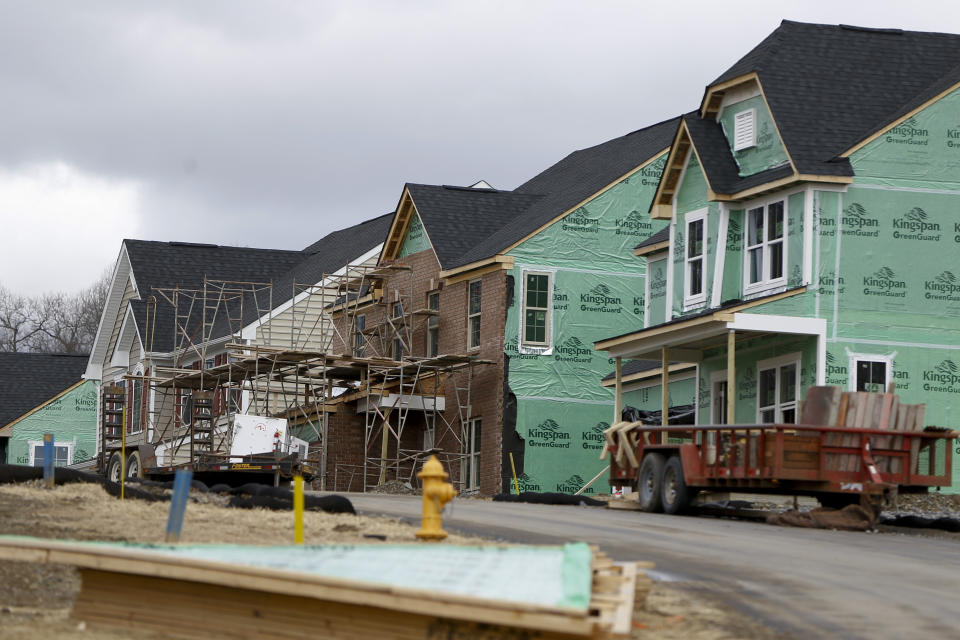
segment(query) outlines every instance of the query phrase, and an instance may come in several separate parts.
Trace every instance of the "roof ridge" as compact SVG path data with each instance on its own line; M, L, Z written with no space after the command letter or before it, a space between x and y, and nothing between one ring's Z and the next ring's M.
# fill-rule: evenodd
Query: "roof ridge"
M66 352L41 352L10 351L6 352L0 352L3 355L14 355L37 356L54 356L61 357L65 356L72 357L78 357L89 358L90 353Z
M121 242L126 243L148 244L159 246L220 249L250 251L274 252L289 253L301 253L303 249L283 249L277 248L247 247L232 245L221 245L210 243L198 243L186 241L170 241L146 240L131 238L126 238Z
M629 132L609 139L594 145L577 149L569 153L565 158L576 153L593 149L617 140L629 137L629 136L643 132L658 126L666 124L674 120L682 120L683 114L672 116L673 117L666 118L658 122Z

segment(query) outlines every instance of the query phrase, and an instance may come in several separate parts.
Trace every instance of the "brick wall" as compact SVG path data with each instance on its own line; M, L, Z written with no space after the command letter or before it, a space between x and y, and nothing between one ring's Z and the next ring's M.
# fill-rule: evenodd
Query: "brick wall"
M469 353L494 364L474 366L470 394L471 416L481 419L480 492L487 495L499 492L503 404L503 342L504 304L506 293L506 271L495 271L478 277L482 282L480 348ZM428 308L427 293L440 289L439 354L467 354L467 281L440 286L440 266L433 251L427 250L393 262L411 267L411 271L398 271L385 279L381 299L362 310L368 328L384 322L398 296L407 312ZM468 371L458 371L444 383L443 393L447 407L443 417L436 420L436 446L448 451L460 451L457 387L461 389L461 401L466 401L465 389L470 378ZM333 460L363 460L363 416L356 415L353 408L342 407L337 417L337 428L349 431L351 435L337 435L331 420L328 470L333 471ZM427 315L408 316L410 341L408 355L423 357L427 352ZM422 446L424 423L422 413L410 412L405 424L401 448L418 449ZM367 335L368 356L390 356L389 331L384 330L381 335ZM332 350L336 353L352 352L352 343L342 317L335 320L341 328ZM448 471L454 479L460 479L460 466L454 463ZM370 448L374 455L379 455L379 440Z

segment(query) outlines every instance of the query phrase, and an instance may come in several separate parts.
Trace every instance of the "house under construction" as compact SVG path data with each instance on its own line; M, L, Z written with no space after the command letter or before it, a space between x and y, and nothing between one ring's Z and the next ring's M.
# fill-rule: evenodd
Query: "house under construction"
M286 315L269 317L274 295L272 283L205 279L201 288L157 288L147 307L147 342L159 331L173 331L173 363L155 363L148 355L143 375L128 374L124 378L148 387L154 400L145 415L153 436L138 461L147 469L236 459L237 414L286 419L284 441L273 444L285 453L297 453L315 471L320 489L362 491L390 480L416 483L415 471L423 455L437 454L456 480L472 475L464 445L469 435L471 382L475 368L489 363L464 354L429 354L417 345L430 344L429 333L439 312L429 307L404 309L396 300L414 298L411 292L391 300L384 283L389 280L393 292L405 278L412 292L413 274L407 266L349 265L315 284L295 283ZM104 428L103 452L116 449ZM304 451L296 446L297 441L310 447ZM251 324L250 318L267 319Z

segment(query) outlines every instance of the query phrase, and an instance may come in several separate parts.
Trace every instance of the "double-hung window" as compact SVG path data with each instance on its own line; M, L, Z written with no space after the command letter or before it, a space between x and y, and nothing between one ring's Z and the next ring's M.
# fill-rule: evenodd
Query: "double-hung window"
M364 357L365 338L363 333L366 328L366 317L363 313L355 316L355 327L353 351L355 357Z
M468 421L465 435L466 451L466 455L464 458L462 472L462 479L465 491L479 490L480 481L481 430L481 418L475 418Z
M523 308L523 336L522 343L527 345L544 346L548 345L551 337L550 312L552 285L550 273L530 272L524 272Z
M428 316L427 327L427 357L435 357L439 355L439 302L440 296L439 292L432 292L428 294L428 309L435 314Z
M795 423L797 418L797 399L799 395L799 381L800 359L799 353L782 357L758 362L758 423Z
M482 283L479 279L469 282L468 289L468 310L467 333L467 344L468 350L474 350L479 349L480 345L481 311Z
M403 356L404 346L403 340L401 336L402 331L400 323L394 327L394 336L392 340L391 355L393 360L398 361L402 360ZM402 319L404 314L403 304L400 299L393 304L391 312L392 319Z
M686 234L684 308L690 308L704 303L706 299L705 288L705 241L707 208L686 214L685 218Z
M133 380L130 388L129 395L130 400L128 409L127 430L127 434L136 434L142 432L143 428L142 420L144 412L143 380Z
M746 222L747 230L745 241L745 292L758 291L785 284L785 262L786 258L784 201L780 200L758 207L748 209Z

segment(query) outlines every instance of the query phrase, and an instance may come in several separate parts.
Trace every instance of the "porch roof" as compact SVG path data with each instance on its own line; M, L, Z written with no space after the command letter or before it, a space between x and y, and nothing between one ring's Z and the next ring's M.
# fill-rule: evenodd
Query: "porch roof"
M727 333L732 330L744 334L743 339L761 334L793 334L823 336L826 330L826 321L822 319L791 316L745 313L749 309L766 302L804 292L806 287L801 287L780 294L705 312L695 316L676 320L649 328L595 342L595 350L607 351L610 356L635 359L660 360L663 354L661 349L667 348L667 362L700 362L704 350L725 345Z

